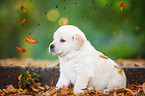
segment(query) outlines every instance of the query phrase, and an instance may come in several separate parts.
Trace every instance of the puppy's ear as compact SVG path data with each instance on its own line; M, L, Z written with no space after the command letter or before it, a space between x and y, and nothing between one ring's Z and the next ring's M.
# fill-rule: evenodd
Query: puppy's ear
M78 34L75 34L73 37L74 42L74 46L76 50L80 50L81 46L82 48L83 46L85 42L85 41L84 37Z

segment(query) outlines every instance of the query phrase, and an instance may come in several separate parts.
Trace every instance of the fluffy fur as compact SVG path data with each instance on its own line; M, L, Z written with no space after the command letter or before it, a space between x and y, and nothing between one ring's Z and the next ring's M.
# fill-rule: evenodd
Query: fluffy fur
M75 94L84 91L80 89L83 89L89 85L92 84L92 87L97 89L100 90L108 89L125 88L126 86L126 77L124 72L114 61L109 58L105 56L100 52L96 50L95 49L86 38L84 34L81 30L74 26L70 25L64 25L66 26L61 26L54 34L53 39L54 39L52 43L49 45L52 46L53 44L53 48L49 47L49 52L53 54L58 56L60 64L60 76L58 81L56 85L56 87L60 88L64 86L62 85L69 86L71 82L73 85L74 83L74 92Z

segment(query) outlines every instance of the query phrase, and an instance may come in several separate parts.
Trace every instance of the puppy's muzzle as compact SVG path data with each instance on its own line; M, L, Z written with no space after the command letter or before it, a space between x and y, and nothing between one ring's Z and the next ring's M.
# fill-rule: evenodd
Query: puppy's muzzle
M55 48L54 44L51 44L50 47L50 51L53 52L54 52L54 48Z

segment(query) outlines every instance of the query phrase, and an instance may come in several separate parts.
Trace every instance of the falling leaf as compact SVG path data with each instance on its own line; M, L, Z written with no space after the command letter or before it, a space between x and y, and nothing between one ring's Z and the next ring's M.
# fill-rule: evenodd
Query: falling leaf
M103 55L99 55L99 57L106 59L107 59L109 58Z
M121 12L122 10L125 6L125 3L122 1L120 1L120 6Z
M58 5L56 5L56 8L58 8Z
M84 17L82 14L81 17Z
M140 30L140 27L136 27L136 30Z
M63 21L63 25L67 25L68 23L68 19L64 19Z
M25 35L26 41L27 42L31 44L38 43L37 39L33 38L29 38L29 37Z
M24 18L23 19L21 23L24 23L26 21L26 17Z
M43 17L43 21L45 18L46 17Z
M21 2L19 1L16 3L19 4Z
M26 13L27 12L23 6L21 6L21 10Z
M27 51L24 49L20 48L16 46L16 47L20 52L25 53Z

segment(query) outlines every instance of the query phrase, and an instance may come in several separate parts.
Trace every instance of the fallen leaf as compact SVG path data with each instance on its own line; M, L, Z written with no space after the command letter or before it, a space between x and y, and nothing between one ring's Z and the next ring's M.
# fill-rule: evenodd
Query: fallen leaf
M95 90L97 94L101 94L103 93L99 90L95 89Z
M39 92L39 90L35 88L32 87L32 90L36 92Z
M36 86L40 86L42 84L39 82L35 82L34 85Z
M26 13L27 12L23 6L21 6L21 10Z
M14 88L12 85L7 85L9 86L5 86L7 87L7 91L11 91L15 89Z
M145 81L143 84L143 91L145 94Z
M27 51L24 49L20 48L16 46L16 47L21 53L25 53Z
M50 96L51 96L57 92L58 90L54 88L50 93Z
M44 90L45 88L40 86L36 87L41 90Z
M8 85L7 87L6 85L8 93L16 93L17 91L18 90L14 88L13 85Z
M6 93L8 93L7 89L1 89Z
M109 58L103 55L99 55L99 57L106 59L107 59Z
M113 95L116 96L117 96L116 92L115 91Z
M122 10L125 6L125 3L122 1L120 1L120 6L121 12Z
M18 87L21 88L22 86L21 81L18 82Z
M22 74L21 74L18 76L18 80L21 80Z
M21 92L24 94L25 94L29 91L26 89Z
M61 95L68 95L70 92L68 87L64 86L61 88Z
M48 90L51 88L47 85L45 85L45 89Z
M3 92L0 88L0 93L2 93Z
M25 22L26 21L26 17L24 18L23 19L21 23L21 24Z
M33 38L29 38L29 37L25 35L26 41L27 42L31 44L33 44L38 43L37 39Z
M11 93L17 93L17 89L14 89L9 92Z

